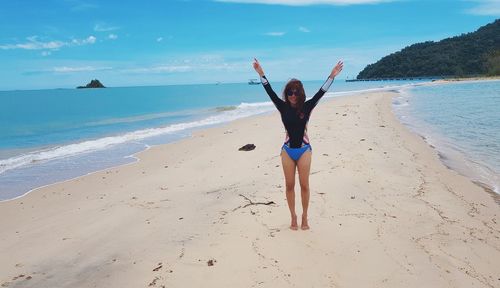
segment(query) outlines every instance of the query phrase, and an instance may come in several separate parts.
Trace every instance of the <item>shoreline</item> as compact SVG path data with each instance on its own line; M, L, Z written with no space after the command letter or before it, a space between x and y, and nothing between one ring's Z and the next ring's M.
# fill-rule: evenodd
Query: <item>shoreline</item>
M485 183L477 179L472 178L472 177L461 172L454 167L446 163L447 157L436 147L432 144L428 142L426 137L423 135L406 126L405 124L400 122L401 126L402 125L412 133L420 137L436 154L441 164L448 169L468 179L475 184L484 190L488 194L500 205L500 193L496 192L494 188L487 183ZM466 160L461 160L464 161Z
M460 169L446 162L449 161L447 154L439 149L433 144L429 142L428 138L411 127L409 127L399 119L398 120L401 124L412 133L420 137L436 154L439 159L441 164L448 169L455 172L468 179L483 189L489 194L500 204L500 190L498 193L495 188L488 183L476 178L469 174L463 172L464 168ZM461 165L465 165L466 161L471 161L464 156L465 155L460 155L460 159L458 161ZM454 154L458 153L458 151L453 151ZM483 164L484 167L489 168Z
M416 116L415 111L411 112L406 106L405 102L418 101L410 99L420 96L404 89L401 89L400 97L395 97L396 101L393 104L393 111L401 124L402 124L413 133L419 135L432 149L436 150L443 165L448 168L468 178L473 182L482 183L481 187L486 187L500 196L500 184L498 175L495 171L495 167L492 163L478 157L471 152L471 146L464 146L461 141L453 142L454 133L447 134L439 130L439 125L430 124L422 117ZM468 83L484 83L500 81L500 77L492 79L469 79L453 81L429 82L422 86L458 85ZM448 118L444 121L450 121Z
M487 82L489 82L500 81L500 76L495 76L491 77L482 77L462 78L457 78L443 79L426 82L429 85L438 85L449 84L466 83Z
M94 171L81 175L68 179L55 182L31 189L23 194L14 198L8 199L0 200L0 204L15 200L21 199L31 193L41 189L50 188L50 186L55 185L62 184L92 175L92 174L104 172L107 170L111 169L115 169L129 165L131 165L135 163L140 161L140 158L137 157L136 154L149 150L149 149L154 146L148 146L143 150L128 156L125 157L128 158L132 158L135 160L134 161L106 168L101 169L96 171ZM164 144L159 144L162 145L166 145L171 143L166 143Z
M452 81L450 82L459 81L485 81L496 80L500 80L500 76L479 76L475 77L461 77L442 79L444 81Z
M414 129L414 128L407 126L399 117L394 110L394 104L391 104L391 111L397 119L399 123L412 133L422 138L423 141L433 150L434 150L442 165L448 169L455 172L468 179L473 183L480 187L488 194L500 205L500 191L496 191L494 187L487 183L479 179L475 179L472 175L465 173L458 168L446 163L448 157L434 145L428 141L427 137ZM436 80L429 82L420 83L412 86L410 89L421 85L425 86L440 85L462 83L472 83L490 81L500 81L500 76L494 76L492 77L482 77L462 78L450 79ZM461 159L457 161L459 162L471 161L465 155L461 155ZM398 95L394 95L393 99L398 96ZM400 89L398 93L398 94L402 93ZM458 151L454 151L453 153L458 153ZM407 89L406 87L401 89ZM465 166L465 163L461 164ZM480 164L484 166L486 164ZM486 168L490 168L486 166Z
M474 183L484 189L484 191L490 195L499 206L500 204L500 194L499 194L496 192L488 185L479 181L470 180Z
M0 254L5 255L0 262L0 284L7 287L64 287L87 286L110 287L182 287L191 286L218 287L259 285L265 287L313 286L322 287L420 287L432 285L442 287L495 287L498 283L496 269L500 264L500 223L497 203L476 184L442 164L436 150L398 121L392 110L393 91L332 98L319 104L309 122L309 135L314 148L311 172L310 231L292 231L288 229L289 214L283 190L284 184L278 150L285 134L277 113L246 118L195 132L192 137L173 143L156 146L136 154L138 161L40 189L20 199L0 203ZM245 153L237 148L252 142L258 147ZM272 201L272 205L244 205ZM297 197L297 213L302 211Z

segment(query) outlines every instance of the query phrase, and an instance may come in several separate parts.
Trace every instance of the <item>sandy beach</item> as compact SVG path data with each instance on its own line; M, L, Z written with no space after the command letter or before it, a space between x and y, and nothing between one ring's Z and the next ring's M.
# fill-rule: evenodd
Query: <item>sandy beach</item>
M377 92L322 100L312 115L308 129L313 149L311 176L310 231L293 231L289 229L289 215L284 192L284 181L279 153L285 134L278 113L239 120L229 124L196 132L193 137L171 144L157 146L138 154L138 162L98 172L79 178L38 189L19 199L0 203L0 287L491 287L500 287L500 207L492 194L442 164L437 153L420 136L410 133L391 112L391 101L396 92ZM254 151L237 151L248 142L257 146ZM297 180L296 193L300 194Z

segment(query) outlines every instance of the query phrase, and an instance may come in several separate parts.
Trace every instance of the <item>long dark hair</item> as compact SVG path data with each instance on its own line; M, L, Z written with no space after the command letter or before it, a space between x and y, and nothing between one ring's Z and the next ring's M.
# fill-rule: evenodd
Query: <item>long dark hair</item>
M289 80L284 89L283 94L283 99L288 105L292 105L291 104L288 99L287 95L289 91L296 90L297 102L295 107L300 118L304 118L304 114L302 110L306 97L304 88L302 82L299 80L294 78L290 80Z

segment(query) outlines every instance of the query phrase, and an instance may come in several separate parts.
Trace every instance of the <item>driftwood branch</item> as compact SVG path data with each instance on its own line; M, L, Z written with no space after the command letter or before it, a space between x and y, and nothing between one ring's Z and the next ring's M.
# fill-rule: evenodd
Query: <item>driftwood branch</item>
M245 208L252 205L271 205L276 203L274 201L262 202L253 202L252 200L245 196L241 194L238 195L242 197L249 202L243 206L239 206L232 211L234 211L240 208Z

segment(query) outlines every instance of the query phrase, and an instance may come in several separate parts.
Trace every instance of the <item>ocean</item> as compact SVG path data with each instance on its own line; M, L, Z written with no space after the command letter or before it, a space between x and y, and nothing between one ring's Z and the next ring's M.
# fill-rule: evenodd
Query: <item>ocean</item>
M141 87L122 87L99 89L67 89L0 91L0 201L19 197L36 188L73 178L104 169L136 161L133 155L152 146L176 141L189 136L194 130L222 124L241 118L276 111L261 85L250 85L246 83L229 84L177 85ZM427 123L419 111L428 106L440 105L423 99L432 95L448 95L452 85L409 88L420 83L416 81L347 82L336 80L325 97L335 97L362 91L386 89L397 89L403 91L399 100L405 105L394 105L403 122L430 139L438 139L437 135L446 135L438 131L439 123L428 123L437 132L427 136L429 129L419 130L419 123ZM324 81L304 81L307 95L312 96ZM476 89L483 89L481 83L474 86L465 86L465 95L476 95ZM270 82L279 95L285 82ZM483 152L498 155L499 148L495 148ZM494 118L497 112L488 110L487 114ZM486 108L499 107L496 101L496 106L487 104ZM464 121L463 126L468 127L469 123ZM500 127L496 117L496 128ZM412 117L415 112L420 117Z
M470 178L474 181L484 184L499 194L500 192L500 79L491 81L479 81L451 82L447 84L409 87L402 89L401 96L394 99L393 108L400 120L412 130L421 136L438 151L441 159L448 167Z

